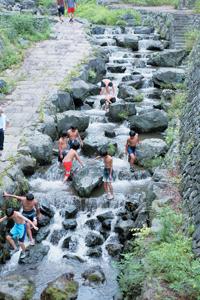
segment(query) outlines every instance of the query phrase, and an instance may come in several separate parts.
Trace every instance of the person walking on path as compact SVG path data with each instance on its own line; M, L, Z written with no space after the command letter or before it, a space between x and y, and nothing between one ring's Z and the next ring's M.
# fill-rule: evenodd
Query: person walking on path
M129 134L129 139L128 137L127 142L125 148L125 153L128 154L128 160L130 164L130 171L132 172L136 171L134 169L134 164L136 157L136 147L139 142L139 138L138 134L131 130Z
M26 224L28 224L34 228L36 230L38 230L38 227L35 226L34 223L25 217L20 213L12 208L8 208L7 210L6 208L6 214L4 217L0 218L0 223L5 221L8 219L12 219L15 223L10 232L6 237L6 239L13 248L14 249L13 252L14 252L18 251L17 247L15 243L14 239L18 239L19 241L20 246L22 250L21 258L24 258L25 256L25 252L26 248L25 247L24 242L26 235Z
M70 20L68 21L71 23L73 23L74 17L74 13L77 6L76 1L77 0L66 0L66 3L68 15Z
M64 1L66 0L57 0L58 13L60 21L62 22L60 23L64 22L63 15L64 17L65 9L65 2Z
M4 148L4 134L7 127L9 123L9 121L7 119L6 115L4 113L2 108L0 108L0 156L2 156L2 152Z
M14 198L21 202L23 208L22 215L31 221L34 225L35 226L37 226L37 218L40 219L41 217L41 215L38 201L35 199L33 194L31 193L27 193L26 196L20 196L9 194L5 192L3 193L3 197ZM27 232L30 240L30 244L34 246L35 242L32 235L32 227L29 225L31 224L27 224Z

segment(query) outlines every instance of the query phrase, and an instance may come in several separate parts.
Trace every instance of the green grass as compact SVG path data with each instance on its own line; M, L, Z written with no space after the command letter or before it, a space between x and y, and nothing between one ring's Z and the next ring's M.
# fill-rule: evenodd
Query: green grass
M178 7L179 1L180 0L126 0L123 2L128 3L129 3L140 6L158 6L167 5L174 6L176 8Z
M128 14L126 13L131 14L134 16L136 24L140 24L141 22L141 17L139 13L133 10L127 9L122 9L110 10L107 8L103 6L99 5L96 4L96 0L85 0L81 2L80 3L77 10L77 14L80 18L84 18L94 24L105 25L117 25L117 24L121 25L121 21L124 25L124 21L122 19L123 15Z
M194 29L187 31L185 34L185 47L187 51L191 51L199 38L200 38L200 31L196 29Z
M39 6L41 6L45 8L49 8L54 4L57 2L53 0L37 0L38 7Z
M140 231L140 233L135 234L137 238L131 242L129 252L125 254L119 265L120 274L119 279L120 286L126 300L133 299L133 292L138 291L139 296L145 280L152 284L152 279L156 279L158 283L157 292L156 290L157 299L167 299L200 300L200 259L195 259L192 250L192 243L191 238L187 236L183 233L184 219L181 213L165 207L158 216L161 222L161 230L156 233L151 232L150 228L145 228ZM170 295L170 299L166 297Z
M10 16L0 16L0 38L4 49L0 53L0 72L8 68L13 65L18 63L22 61L25 47L20 43L20 40L26 40L31 42L35 42L49 38L50 32L50 25L48 20L44 18L45 19L38 19L32 15L26 14L21 14L17 13Z
M194 12L199 14L200 12L200 0L197 0L195 3L195 5Z
M180 118L182 114L182 111L186 103L186 93L177 93L173 98L170 106L168 110L168 116L170 120L176 118Z

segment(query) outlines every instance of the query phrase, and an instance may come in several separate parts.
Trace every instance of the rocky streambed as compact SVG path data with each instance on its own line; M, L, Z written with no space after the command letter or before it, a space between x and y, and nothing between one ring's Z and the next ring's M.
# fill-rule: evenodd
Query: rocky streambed
M167 110L175 92L184 82L185 72L181 65L187 56L186 51L168 49L168 41L164 40L151 27L108 27L92 26L90 40L98 49L97 59L92 59L82 68L79 76L73 80L69 91L59 91L47 99L44 106L44 116L41 123L34 124L27 131L19 149L18 166L28 178L30 189L40 202L44 217L39 223L40 229L36 236L36 246L27 248L25 259L20 258L17 252L1 268L1 280L0 295L12 295L13 299L58 299L58 289L62 290L62 299L99 300L121 299L117 282L117 270L115 263L119 258L126 243L132 236L131 229L151 225L150 212L152 201L163 196L162 192L165 170L157 168L150 162L156 159L161 161L169 149L163 137L168 126ZM66 184L62 184L63 170L58 164L57 159L53 154L54 143L62 131L68 129L71 125L76 125L84 138L84 145L80 154L85 166L81 171L75 167L73 180ZM107 147L113 156L113 165L118 177L113 185L115 197L112 201L108 200L103 193L102 184L103 163L94 159L102 147ZM137 168L135 173L130 173L127 158L123 153L130 125L139 133L141 142L137 150ZM108 113L101 109L98 83L103 78L110 78L116 87L117 99L116 103L112 104ZM6 251L4 245L1 251Z

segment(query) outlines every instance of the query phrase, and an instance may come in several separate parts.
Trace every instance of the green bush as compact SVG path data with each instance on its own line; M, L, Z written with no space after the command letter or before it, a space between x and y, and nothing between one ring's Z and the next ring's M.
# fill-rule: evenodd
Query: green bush
M182 114L182 111L186 103L186 94L184 93L177 93L173 98L170 106L168 110L168 115L169 119L180 118Z
M130 3L135 5L148 6L155 6L170 5L175 7L176 8L178 7L179 1L180 0L125 0L126 3Z
M48 20L44 18L45 19L38 19L38 18L28 14L17 14L19 13L8 16L0 16L0 34L3 45L3 49L0 55L0 71L10 67L12 65L20 62L23 58L23 49L25 48L20 42L21 39L32 41L36 41L43 40L48 38L50 33L50 25Z
M39 6L42 6L46 8L49 8L55 3L57 2L53 0L38 0L37 3Z
M200 12L200 0L196 0L195 5L195 7L194 12L199 14Z
M185 34L185 47L187 51L191 51L199 38L200 38L200 31L196 29L192 29L194 30L187 31Z
M87 1L82 1L79 5L77 11L77 13L80 18L84 18L91 22L91 23L103 25L120 25L120 22L124 20L119 20L126 14L132 14L135 18L135 22L138 24L142 23L141 22L141 17L139 13L133 10L127 9L122 9L110 10L107 8L103 6L99 5L96 4L96 0L85 0Z
M118 265L120 273L119 276L119 282L121 289L124 294L124 299L129 300L133 299L133 292L135 294L135 290L141 291L144 281L152 282L153 279L157 279L159 283L160 287L156 292L160 295L158 299L172 299L170 298L165 298L163 287L164 285L168 295L173 295L173 299L200 300L200 259L195 259L192 250L192 243L190 238L184 235L182 227L183 227L183 217L181 213L175 212L169 207L162 210L159 216L158 216L161 222L161 229L158 233L153 233L147 228L142 229L141 232L137 234L137 238L131 243L131 247Z

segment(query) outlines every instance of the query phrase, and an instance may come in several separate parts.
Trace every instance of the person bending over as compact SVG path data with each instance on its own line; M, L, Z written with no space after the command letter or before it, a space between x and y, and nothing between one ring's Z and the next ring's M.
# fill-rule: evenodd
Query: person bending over
M75 140L79 140L80 142L81 147L83 146L83 142L81 138L78 130L77 127L73 126L71 126L67 133L68 133L69 141L68 141L70 149L71 149L73 144Z
M35 226L37 226L37 218L40 219L41 217L41 215L38 201L35 199L33 194L31 193L27 193L26 196L20 196L9 194L5 192L4 191L3 197L12 198L14 198L21 202L23 210L22 213L22 215L31 221L34 225ZM30 240L30 244L34 246L35 242L32 235L32 228L28 222L27 226L27 230L28 236Z
M18 239L19 240L19 244L22 250L21 258L24 258L25 256L25 251L26 249L24 243L25 238L26 234L26 224L28 224L34 228L36 230L38 230L38 227L35 226L34 223L25 217L20 213L12 208L8 208L7 210L6 208L6 216L5 216L0 219L0 223L7 220L8 219L12 219L15 223L10 232L6 237L6 239L11 246L12 246L14 250L13 252L15 252L18 250L16 245L14 239Z
M80 159L79 154L78 156L77 151L80 147L80 146L79 142L75 140L73 144L72 143L72 148L70 149L68 153L63 160L63 165L65 169L65 173L64 180L65 183L68 179L70 175L71 170L74 159L78 160L78 161L82 167L84 165Z
M100 95L107 95L105 96L109 95L113 97L114 97L115 93L115 91L114 86L111 80L109 79L103 79L101 82L101 86Z

